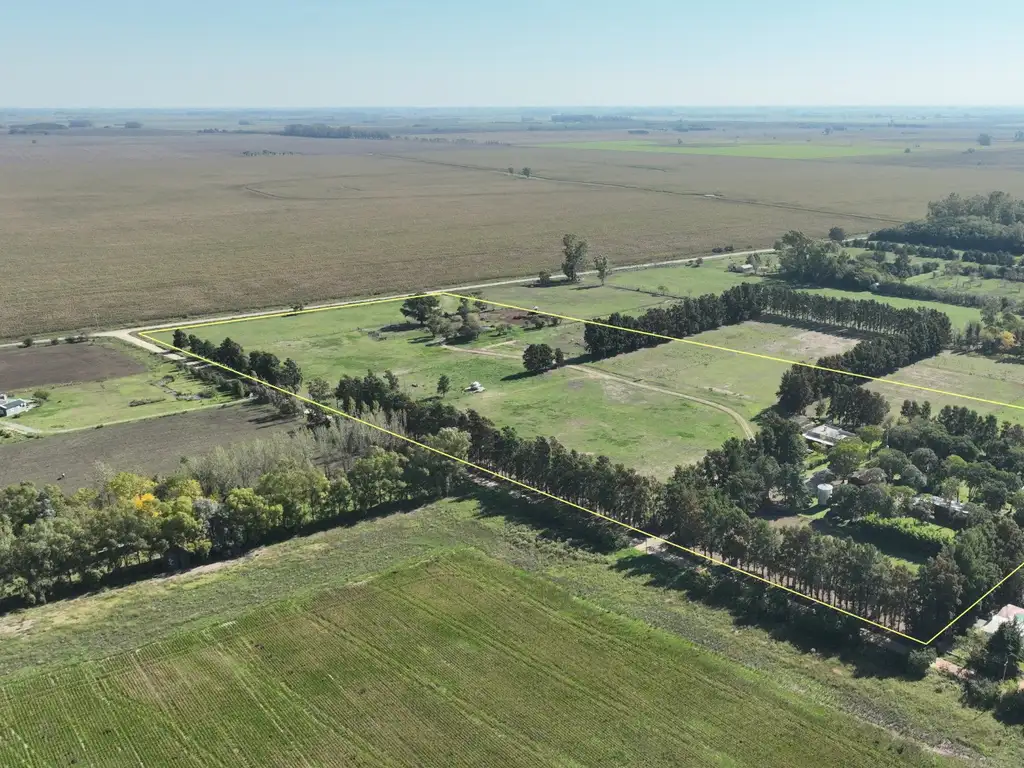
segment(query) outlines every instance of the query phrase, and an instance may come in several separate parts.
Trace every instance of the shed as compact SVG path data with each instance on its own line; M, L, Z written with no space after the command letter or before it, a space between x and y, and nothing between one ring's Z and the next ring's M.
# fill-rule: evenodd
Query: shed
M21 399L5 399L0 402L0 417L13 416L28 410L31 407L28 401Z
M822 483L817 485L817 498L819 505L823 506L829 502L833 492L833 485L829 483Z

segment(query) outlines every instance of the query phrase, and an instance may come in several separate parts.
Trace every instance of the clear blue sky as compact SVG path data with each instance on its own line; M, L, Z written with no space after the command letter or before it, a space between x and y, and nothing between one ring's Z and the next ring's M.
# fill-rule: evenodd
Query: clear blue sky
M850 105L854 104L995 105L1024 103L1024 3L1014 0L966 3L961 0L858 0L849 3L812 0L719 0L697 3L679 0L295 0L0 0L0 105L84 107L606 105Z

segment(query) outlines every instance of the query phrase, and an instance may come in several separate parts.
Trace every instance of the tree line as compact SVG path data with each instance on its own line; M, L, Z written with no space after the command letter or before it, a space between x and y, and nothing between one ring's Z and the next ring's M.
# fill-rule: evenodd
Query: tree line
M172 342L173 346L190 352L205 359L219 364L239 373L253 376L268 384L297 392L303 380L301 368L289 357L283 363L272 353L255 350L247 354L241 345L227 337L218 345L192 334L187 334L180 328L173 332Z
M976 249L968 249L959 251L947 246L931 247L924 245L905 244L878 240L853 240L851 245L875 252L940 259L946 261L962 261L985 265L1011 266L1017 263L1017 259L1012 253L1005 251L989 252Z
M755 319L765 314L796 320L877 333L900 334L909 333L923 324L935 328L948 337L950 324L947 316L935 310L898 309L878 301L825 297L764 283L745 283L728 289L719 295L709 294L694 298L685 298L666 308L653 308L637 318L617 313L585 325L584 342L587 352L596 358L604 358L665 343L670 340L659 336L682 338L706 331ZM645 332L636 334L625 328Z
M815 368L795 364L783 375L778 392L779 406L785 413L796 414L815 401L833 397L847 388L863 384L866 380L862 376L877 378L938 354L951 340L951 325L948 316L935 310L927 309L906 310L916 314L919 322L893 336L881 336L862 341L853 348L841 354L822 357L815 364ZM872 398L872 394L858 395L862 403L866 403ZM840 371L858 375L851 378Z
M348 126L339 126L335 127L319 124L291 124L286 126L281 133L287 136L296 136L316 138L353 139L368 139L385 140L391 138L390 132L379 129L361 129Z

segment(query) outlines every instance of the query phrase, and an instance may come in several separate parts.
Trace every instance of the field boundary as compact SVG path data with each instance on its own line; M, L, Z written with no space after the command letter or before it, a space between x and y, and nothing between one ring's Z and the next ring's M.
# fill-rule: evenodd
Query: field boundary
M1020 410L1024 410L1022 406L901 382L816 365L652 332L626 328L605 323L444 291L432 291L331 306L168 326L138 332L139 336L152 344L221 369L239 378L250 381L332 414L340 416L500 480L561 503L654 541L812 602L923 646L929 645L965 616L1000 586L1024 568L1024 561L1008 573L970 605L926 641L751 572L651 533L482 466L432 447L414 439L267 382L156 338L152 334L275 318L395 302L421 296L432 296L481 301L491 305L621 331L626 331L671 342L676 342L874 381Z

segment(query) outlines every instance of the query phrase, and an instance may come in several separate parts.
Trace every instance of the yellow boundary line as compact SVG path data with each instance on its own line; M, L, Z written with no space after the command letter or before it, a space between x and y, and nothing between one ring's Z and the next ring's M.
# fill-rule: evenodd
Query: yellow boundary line
M985 403L1024 410L1023 406L964 395L902 382L888 381L878 378L781 358L597 322L443 291L436 291L294 311L286 311L167 327L138 332L139 336L152 343L208 364L336 415L340 416L524 489L559 502L658 542L833 610L882 630L922 645L929 645L966 615L1006 581L1024 568L1024 561L1005 576L928 640L922 640L786 586L653 534L464 459L451 455L406 436L274 385L156 338L152 334L275 318L394 302L425 295L442 296L473 301L480 300L492 305L587 324L743 355L922 390Z

